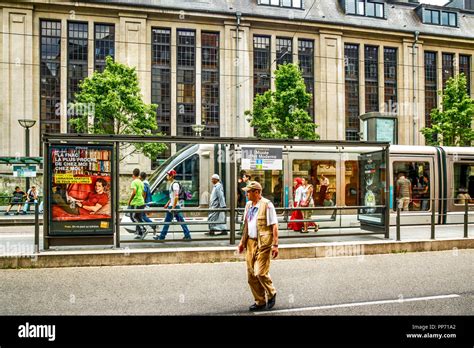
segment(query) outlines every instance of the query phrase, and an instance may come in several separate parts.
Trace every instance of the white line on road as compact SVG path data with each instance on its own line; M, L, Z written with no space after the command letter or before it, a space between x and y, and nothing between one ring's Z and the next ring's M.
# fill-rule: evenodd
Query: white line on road
M295 308L287 309L258 312L253 313L257 315L273 313L284 313L293 312L310 311L322 309L342 308L373 305L395 303L403 303L408 302L423 301L443 299L452 298L457 298L461 296L457 294L451 294L449 295L443 295L423 297L413 298L405 298L393 300L385 300L364 302L330 305L310 307Z

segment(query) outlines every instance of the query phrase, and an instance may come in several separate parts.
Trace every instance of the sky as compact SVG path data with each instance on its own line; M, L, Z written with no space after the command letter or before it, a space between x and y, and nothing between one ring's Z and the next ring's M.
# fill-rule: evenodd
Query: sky
M447 0L422 0L419 2L424 3L436 5L443 5L447 3L449 1Z

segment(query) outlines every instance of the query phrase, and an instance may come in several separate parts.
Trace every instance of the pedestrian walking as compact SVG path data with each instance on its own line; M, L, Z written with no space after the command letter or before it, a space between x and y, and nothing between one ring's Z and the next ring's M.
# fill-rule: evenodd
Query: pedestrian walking
M243 235L238 247L238 252L241 253L246 249L246 259L247 265L248 283L254 297L255 303L249 307L249 311L258 311L266 308L270 309L275 305L276 299L276 291L269 273L271 257L276 258L278 255L278 222L276 212L273 203L262 196L262 186L257 182L253 181L244 189L247 193L249 201L246 205L244 215L244 224Z
M150 185L147 179L147 175L144 171L140 173L140 178L144 185L144 193L145 207L146 209L150 208L150 204L152 203L152 195ZM152 220L150 219L146 213L143 213L142 217L144 221L150 223L150 225L149 225L152 229L153 230L153 234L156 235L156 225L154 225Z
M180 209L184 204L184 200L183 197L180 197L180 191L182 191L182 187L180 183L174 179L177 174L175 170L172 170L167 173L167 180L170 185L169 188L169 199L164 208L169 209L166 213L164 222L171 222L175 216L178 222L185 222L183 215L176 210ZM170 224L165 224L160 234L154 237L155 240L163 240L165 239L169 229ZM191 240L190 230L186 224L181 224L184 234L184 240Z
M208 218L208 222L218 222L216 223L210 223L209 228L210 230L208 234L211 236L220 235L227 235L226 216L225 212L221 211L209 211ZM225 200L223 187L220 181L220 178L218 174L213 174L211 179L213 186L209 203L209 209L216 208L226 208L226 204Z
M132 193L128 202L129 209L145 209L144 190L144 185L140 178L140 171L138 167L133 170L132 176L133 180L131 184ZM145 239L147 232L145 226L136 225L136 235L135 239ZM142 212L131 213L130 217L133 222L144 223Z

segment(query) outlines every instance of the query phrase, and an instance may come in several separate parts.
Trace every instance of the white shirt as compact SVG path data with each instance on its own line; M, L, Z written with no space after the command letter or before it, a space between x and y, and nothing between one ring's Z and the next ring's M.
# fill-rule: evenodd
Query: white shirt
M303 186L299 186L296 190L295 193L294 202L295 202L299 205L303 197L305 190Z
M169 193L170 203L170 207L172 207L176 196L179 196L179 190L180 186L178 182L174 181L170 186ZM183 206L183 202L184 203L182 200L178 200L178 205Z
M253 215L251 219L248 219L248 204L246 208L244 215L247 220L248 233L250 238L257 238L257 218L261 204L261 200L254 206L257 208ZM267 206L267 226L272 226L270 225L278 224L278 220L276 212L273 203L269 202ZM250 209L252 209L252 205L250 205Z

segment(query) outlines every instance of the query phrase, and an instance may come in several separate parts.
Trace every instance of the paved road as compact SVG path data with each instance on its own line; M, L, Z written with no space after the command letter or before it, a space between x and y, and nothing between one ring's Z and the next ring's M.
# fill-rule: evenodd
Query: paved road
M245 266L243 262L230 263L133 266L49 269L0 270L0 315L123 315L246 315L252 300L246 281ZM474 315L474 249L438 252L291 260L275 260L272 264L272 276L278 291L277 304L272 312L266 312L265 315L452 315Z

